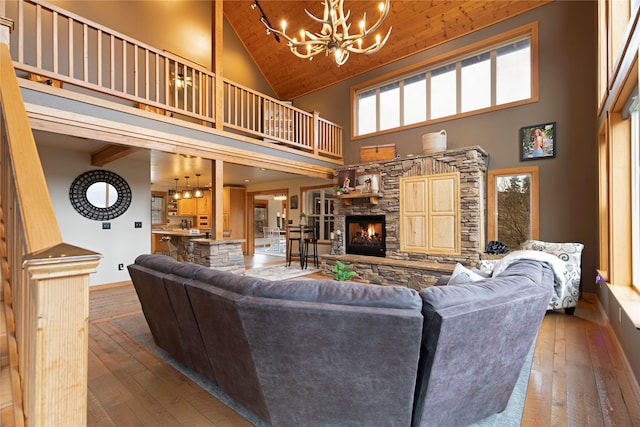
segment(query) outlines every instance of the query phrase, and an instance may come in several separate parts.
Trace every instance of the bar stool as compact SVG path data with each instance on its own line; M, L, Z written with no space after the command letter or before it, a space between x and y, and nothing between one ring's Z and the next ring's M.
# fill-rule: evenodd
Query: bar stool
M304 240L304 252L305 256L304 269L306 269L308 265L308 259L311 254L315 268L319 267L319 259L318 255L317 244L319 237L319 223L316 223L313 227L306 230ZM311 251L309 246L311 243Z
M293 256L299 256L301 269L304 264L304 250L303 231L303 227L291 227L288 229L289 235L288 237L289 245L287 257L287 265L290 266L291 264L291 260ZM293 246L296 241L298 245L298 252L293 254Z

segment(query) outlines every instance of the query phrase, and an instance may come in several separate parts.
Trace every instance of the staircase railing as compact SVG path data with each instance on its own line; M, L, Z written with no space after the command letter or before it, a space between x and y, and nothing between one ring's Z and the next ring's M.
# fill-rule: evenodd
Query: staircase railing
M0 40L0 221L0 256L2 285L5 297L10 299L10 335L15 348L11 372L19 377L12 381L15 426L86 426L87 412L88 317L88 275L96 270L101 255L63 243L13 65L8 45Z
M204 67L186 60L169 52L160 50L40 0L19 0L6 3L6 16L16 21L16 30L12 36L11 49L15 68L30 78L54 85L69 85L108 95L118 102L178 118L183 118L209 126L215 125L215 108L224 108L224 127L229 130L238 131L285 146L313 153L321 157L340 158L342 154L342 127L313 114L298 109L286 102L277 100L225 79L224 100L215 100L215 75Z

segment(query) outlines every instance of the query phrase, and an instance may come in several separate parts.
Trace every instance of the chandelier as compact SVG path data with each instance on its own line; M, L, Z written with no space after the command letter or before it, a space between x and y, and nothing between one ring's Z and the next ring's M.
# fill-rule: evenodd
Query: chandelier
M275 200L284 201L282 200L287 200L287 195L284 193L278 193L280 194L275 194L273 198Z
M388 39L391 32L390 27L383 40L378 33L371 45L363 48L364 38L378 29L389 12L390 0L379 4L380 15L378 19L371 27L367 28L365 11L359 25L359 32L349 35L351 25L348 21L350 14L350 9L345 13L343 7L344 0L325 0L323 18L318 18L305 9L308 16L314 21L322 25L320 32L314 34L303 29L300 32L300 41L295 37L291 37L285 34L287 23L283 19L281 23L282 30L275 30L270 24L256 0L255 0L251 8L258 7L262 14L261 21L267 28L267 32L285 38L292 53L300 58L312 60L314 56L324 52L326 56L333 53L337 66L341 66L348 60L350 53L367 54L372 54L380 50Z

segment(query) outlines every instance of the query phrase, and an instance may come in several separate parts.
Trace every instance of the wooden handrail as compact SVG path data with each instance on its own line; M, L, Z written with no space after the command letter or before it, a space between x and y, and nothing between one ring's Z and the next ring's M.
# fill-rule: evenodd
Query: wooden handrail
M63 243L15 72L7 45L0 42L0 163L2 167L0 177L0 254L2 286L6 304L10 304L11 344L15 342L10 372L19 374L12 383L15 425L46 426L87 425L88 301L89 274L95 272L101 255Z
M11 178L16 182L25 184L16 187L16 195L22 202L20 206L20 217L24 219L25 224L47 224L39 229L26 230L25 241L27 253L38 251L62 243L62 239L53 208L43 172L40 166L40 160L26 112L13 66L7 44L0 51L0 97L4 119L10 125L5 128L7 140L17 142L8 146L8 158L11 162L11 169L15 175Z
M118 102L179 118L194 119L201 124L250 135L276 143L273 148L277 150L279 145L334 159L342 157L342 128L314 114L295 108L289 103L270 97L226 79L220 82L215 74L203 67L165 51L157 49L41 0L17 0L14 7L7 11L16 22L17 38L14 38L14 68L32 74L34 78L62 85L71 85L110 96ZM215 122L216 117L224 117L222 126ZM46 50L41 47L52 43L54 49ZM217 111L216 106L223 106L223 113ZM220 94L216 95L216 88L220 88Z

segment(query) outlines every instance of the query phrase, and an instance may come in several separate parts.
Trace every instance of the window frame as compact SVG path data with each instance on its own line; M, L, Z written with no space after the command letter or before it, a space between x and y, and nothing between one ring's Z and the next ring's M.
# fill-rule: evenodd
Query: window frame
M624 106L622 110L622 120L629 120L630 158L631 214L631 286L640 292L640 114L638 102L638 86L636 85Z
M300 187L301 201L300 212L305 212L309 225L313 225L315 222L319 222L320 226L318 240L319 243L323 243L330 244L330 238L325 239L323 236L330 236L330 234L335 228L335 223L336 219L335 214L321 212L323 213L317 214L313 213L313 211L308 209L313 201L309 197L310 192L321 191L321 205L325 206L324 200L332 200L331 204L333 208L335 212L335 185L319 185L321 186ZM325 224L328 224L328 230L325 230ZM333 197L326 197L329 193Z
M426 60L351 87L351 140L357 140L441 122L503 109L538 101L539 94L538 71L538 22L536 21L486 39ZM358 111L358 93L374 90L377 94L376 102L379 102L379 91L381 87L397 82L402 86L403 81L419 74L431 71L435 69L456 64L456 62L468 58L473 55L486 53L499 48L511 42L526 38L530 38L531 72L531 90L529 98L491 106L477 110L461 112L458 100L455 114L403 125L389 129L379 130L379 108L376 113L376 131L361 135L357 135L359 122ZM401 119L404 102L401 90L400 99ZM427 96L427 117L430 117L430 100ZM427 92L430 91L430 79L426 79ZM456 91L459 92L460 81L458 79ZM495 95L492 95L492 104L495 103ZM495 81L490 84L495 88ZM461 98L458 92L455 97ZM491 93L495 93L494 88Z
M497 211L497 178L522 175L529 175L531 180L530 187L530 235L530 239L539 240L539 169L537 165L531 167L510 168L504 169L497 169L488 171L487 194L487 241L498 240L498 226L497 222L498 218ZM509 248L513 250L520 248Z

